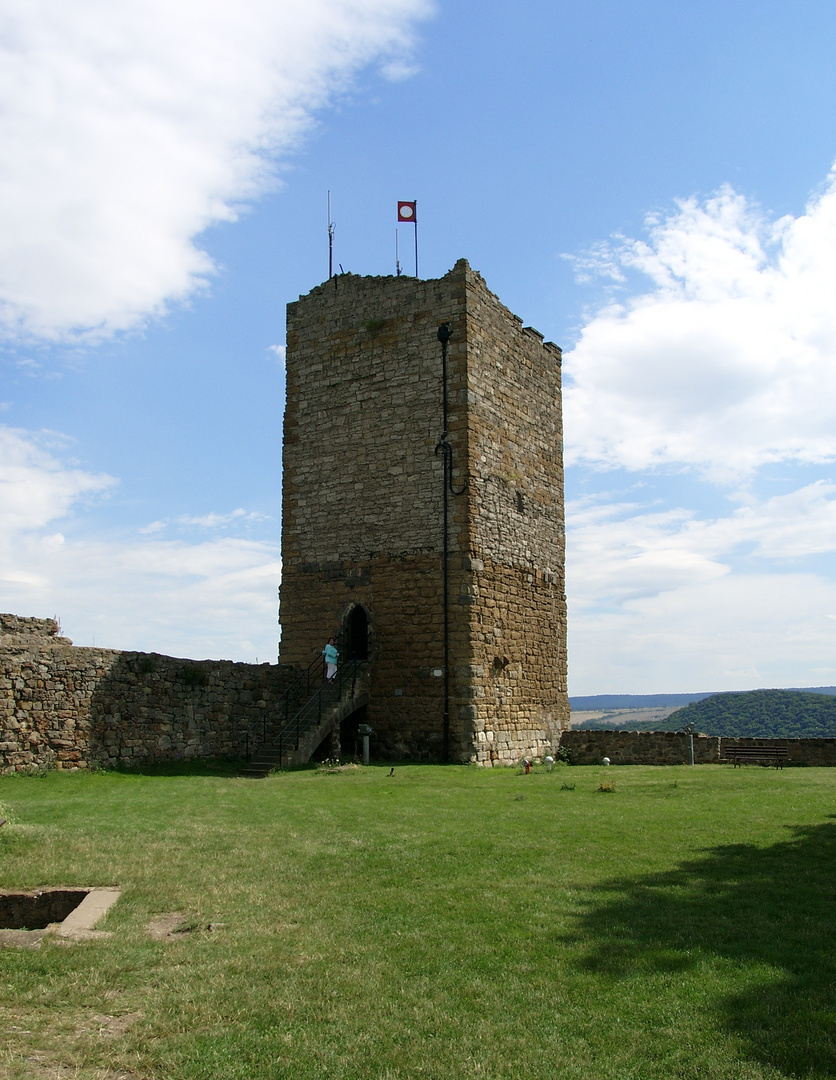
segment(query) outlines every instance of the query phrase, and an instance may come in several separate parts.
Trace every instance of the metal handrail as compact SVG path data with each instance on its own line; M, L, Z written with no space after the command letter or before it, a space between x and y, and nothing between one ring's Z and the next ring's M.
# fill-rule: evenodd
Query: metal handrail
M289 743L293 742L293 749L298 750L300 739L309 729L321 722L324 709L342 700L345 688L350 682L353 687L356 682L357 674L366 662L361 660L351 660L339 664L336 675L330 680L325 680L276 736L271 745L278 748L280 768L285 753L292 748Z
M252 737L253 749L261 742L266 742L268 723L274 724L277 718L283 719L285 724L301 702L309 699L312 693L311 688L312 683L322 683L325 675L325 658L321 653L316 655L308 666L282 693L279 697L245 733L245 760L250 761L251 750L250 746ZM254 736L257 729L261 729L261 738L257 742Z

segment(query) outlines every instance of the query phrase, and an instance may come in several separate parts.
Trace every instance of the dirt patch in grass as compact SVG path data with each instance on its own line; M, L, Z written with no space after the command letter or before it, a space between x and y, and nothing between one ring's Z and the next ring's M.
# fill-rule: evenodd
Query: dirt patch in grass
M92 1034L107 1039L112 1039L124 1035L141 1017L141 1013L136 1012L115 1016L104 1014L95 1014L82 1024L77 1033L82 1034Z
M193 929L187 923L185 915L179 912L157 914L147 925L147 931L155 941L170 941L179 939L187 935Z
M18 1077L26 1077L32 1080L79 1080L80 1074L76 1067L45 1061L39 1055L30 1057L20 1064L19 1071L11 1075ZM142 1080L138 1075L121 1070L94 1069L84 1072L85 1080Z
M48 933L48 929L31 930L11 929L0 930L0 948L39 948L42 938Z

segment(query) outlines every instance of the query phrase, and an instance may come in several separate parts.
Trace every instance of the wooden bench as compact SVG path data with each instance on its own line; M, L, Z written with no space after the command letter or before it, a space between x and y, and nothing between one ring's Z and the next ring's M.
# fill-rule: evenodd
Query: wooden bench
M772 765L780 769L788 757L788 748L784 746L736 746L723 748L723 756L727 759L732 761L735 768L745 762L750 763Z

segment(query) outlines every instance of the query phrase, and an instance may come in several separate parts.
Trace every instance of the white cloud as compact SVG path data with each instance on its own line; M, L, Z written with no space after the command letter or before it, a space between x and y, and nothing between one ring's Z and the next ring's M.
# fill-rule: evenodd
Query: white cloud
M821 463L836 460L836 311L831 290L836 276L836 173L800 217L771 220L727 187L703 204L684 199L671 216L650 218L648 242L623 239L596 252L581 265L585 274L596 261L603 274L622 282L638 271L651 286L624 301L607 306L586 325L577 346L566 357L567 387L565 397L567 461L635 470L670 464L693 469L715 480L733 481L750 476L765 463L779 461Z
M640 507L614 503L604 505L591 504L567 506L567 580L575 610L617 605L642 596L652 596L697 582L709 582L728 573L728 567L717 560L717 551L696 542L689 534L694 515L682 509L641 513Z
M804 685L836 685L836 626L830 613L836 610L836 583L814 573L735 575L629 601L617 610L585 614L578 619L570 602L570 675L573 694L614 692L627 693L714 691Z
M358 69L379 59L384 77L400 78L409 73L413 23L431 12L429 0L126 0L6 0L0 46L0 327L7 337L63 339L77 335L100 336L131 327L202 287L216 268L193 241L210 224L235 219L241 205L274 183L274 160L292 149L318 109L345 87Z
M194 544L127 537L119 542L77 541L27 560L41 579L40 587L26 589L36 612L60 612L64 630L79 644L138 649L200 658L209 657L252 661L255 656L275 662L277 650L277 592L281 571L277 544L227 537Z
M281 370L285 370L286 356L286 346L282 345L270 345L267 351L273 353Z
M567 506L568 529L571 540L568 553L573 596L578 607L671 591L681 586L713 582L731 572L730 560L738 554L761 560L795 562L814 555L836 552L836 484L820 481L787 494L760 501L751 497L730 515L712 520L700 519L694 509L648 509L636 504L587 500Z
M650 218L647 241L618 238L578 259L579 277L607 277L618 299L592 316L566 360L565 418L567 461L589 484L596 472L617 467L628 471L630 492L589 497L568 507L567 575L570 609L570 672L572 693L742 689L755 686L816 685L836 683L836 590L833 553L836 549L836 486L822 467L836 460L836 308L831 297L836 273L836 172L800 216L773 220L726 186L708 201L682 200L673 214ZM765 498L767 466L778 461L784 491L798 475L796 490ZM702 506L706 492L715 506L719 484L728 510L710 514ZM677 490L676 478L689 472L698 480ZM663 483L639 473L665 473ZM641 504L648 491L655 502Z
M182 515L172 520L156 520L138 530L141 535L152 535L162 532L172 524L182 526L208 530L215 530L228 527L232 525L255 524L270 520L269 516L258 512L248 512L242 508L238 508L230 512L224 514L213 512L203 515L193 516Z
M660 509L631 502L584 500L568 505L567 579L570 603L570 668L573 693L740 689L766 685L819 685L836 681L836 633L831 614L836 603L836 584L804 560L836 552L836 484L820 481L783 495L760 501L750 496L728 515L706 520L691 509Z
M91 539L81 534L77 512L86 500L104 495L116 481L69 466L59 455L64 447L58 436L39 436L0 427L0 610L26 615L62 615L64 630L80 644L164 652L180 655L248 660L275 660L277 643L276 592L281 577L278 544L228 535L198 543L164 540L154 535L164 522L114 540ZM238 509L227 515L209 514L191 521L205 527L228 527L264 518ZM54 530L58 521L67 522L65 533Z
M65 515L79 500L103 494L116 485L116 480L104 474L93 474L68 466L55 457L56 450L66 450L68 440L47 431L37 435L0 425L0 530L7 539L24 529L38 529Z
M240 507L228 514L218 514L214 513L204 514L198 517L178 517L177 521L182 525L195 525L203 529L219 529L236 522L240 524L247 522L267 522L267 514L260 514L253 511L248 513Z
M257 512L247 512L242 508L238 508L227 514L220 514L213 512L205 515L192 517L182 516L177 519L178 524L194 526L205 529L216 529L225 527L235 523L241 524L246 523L254 523L269 520L268 516Z

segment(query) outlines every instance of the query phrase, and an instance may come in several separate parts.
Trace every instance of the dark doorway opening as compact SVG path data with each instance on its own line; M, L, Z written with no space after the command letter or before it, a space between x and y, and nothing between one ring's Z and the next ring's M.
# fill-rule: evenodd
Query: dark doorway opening
M363 705L352 713L340 723L340 740L342 756L346 758L359 758L362 754L362 741L358 731L359 725L367 723L367 707Z
M362 605L355 605L351 610L346 618L344 630L345 655L347 660L368 661L369 647L369 621L367 612Z
M342 720L338 730L329 733L311 755L311 762L321 763L329 759L338 758L344 760L359 759L362 754L362 741L358 730L360 725L366 723L366 706L364 705Z

